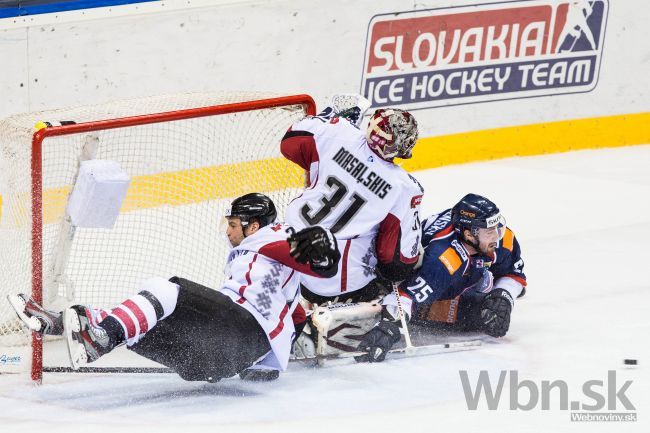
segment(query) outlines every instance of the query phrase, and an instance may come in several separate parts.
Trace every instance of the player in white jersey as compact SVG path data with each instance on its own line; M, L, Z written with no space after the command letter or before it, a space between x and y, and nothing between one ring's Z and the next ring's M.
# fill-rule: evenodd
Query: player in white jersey
M139 293L109 310L78 305L67 309L61 314L45 310L25 295L10 296L9 300L20 318L33 331L50 334L65 333L73 369L93 361L124 343L132 351L171 368L186 380L214 381L240 373L256 363L283 371L287 365L295 329L291 317L299 298L299 275L303 273L317 277L327 278L335 275L340 257L335 240L330 232L320 227L309 228L296 232L287 225L275 222L276 212L273 202L265 195L253 193L237 198L226 215L228 220L227 236L232 246L226 265L226 280L219 289L214 290L178 277L149 279L141 287Z
M311 302L322 303L326 300L369 300L377 296L377 286L374 282L378 274L391 281L400 281L409 275L419 257L420 228L419 213L423 190L419 183L402 168L394 163L394 158L409 158L418 136L416 120L409 112L396 109L379 109L372 115L366 132L359 129L363 109L356 107L341 111L329 107L318 116L310 116L292 125L281 141L282 154L306 171L306 186L303 192L289 204L286 213L286 221L297 229L318 225L329 229L336 235L342 256L336 278L320 281L308 276L302 276L302 295Z

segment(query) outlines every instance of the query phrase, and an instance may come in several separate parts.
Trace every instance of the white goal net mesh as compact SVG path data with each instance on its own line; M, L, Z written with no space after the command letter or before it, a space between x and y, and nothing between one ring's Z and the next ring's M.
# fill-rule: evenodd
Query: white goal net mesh
M43 296L46 307L74 303L90 304L99 307L109 307L134 293L142 281L153 276L169 277L177 275L214 288L221 282L227 250L219 225L227 204L235 197L250 192L266 192L275 202L281 218L286 205L302 186L303 173L281 157L279 141L291 123L307 114L301 104L268 109L252 109L242 112L45 138L43 142L42 211ZM241 93L230 93L174 95L15 116L0 122L0 276L0 345L20 345L29 342L29 335L22 330L5 298L10 293L32 293L32 227L30 158L35 124L41 121L73 121L78 123L265 99L278 95ZM78 171L81 155L90 151L92 158L116 161L132 179L114 229L77 228L73 233L66 225L66 205Z

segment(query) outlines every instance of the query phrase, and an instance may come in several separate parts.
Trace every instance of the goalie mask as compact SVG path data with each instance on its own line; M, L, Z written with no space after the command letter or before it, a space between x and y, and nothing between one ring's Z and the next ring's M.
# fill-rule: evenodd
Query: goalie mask
M225 217L236 217L240 219L243 228L247 227L251 220L256 218L259 222L261 228L272 223L276 220L277 212L274 204L268 196L260 193L252 193L236 198L226 210Z
M395 157L407 159L412 157L412 150L415 145L418 138L418 126L416 120L409 112L398 109L377 109L371 118L368 126L366 136L368 145L384 159L391 162Z

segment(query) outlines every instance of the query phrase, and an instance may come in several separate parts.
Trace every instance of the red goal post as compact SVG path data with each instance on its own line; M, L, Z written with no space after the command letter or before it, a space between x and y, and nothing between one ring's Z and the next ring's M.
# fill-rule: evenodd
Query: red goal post
M206 285L218 284L218 277L200 268L222 267L226 253L216 243L221 241L212 228L228 202L237 195L258 190L268 194L276 201L280 212L302 185L302 172L281 158L278 142L292 122L316 112L314 100L308 95L279 96L225 92L217 94L166 96L80 109L60 110L12 117L0 123L0 145L8 166L25 164L21 146L15 143L24 140L26 131L39 122L64 123L40 128L33 133L29 160L30 184L30 210L26 212L24 181L13 179L0 183L2 198L0 233L10 234L1 260L18 261L4 269L10 273L23 265L31 268L31 293L35 300L48 306L61 308L72 303L89 303L104 308L137 288L137 279L179 272ZM117 161L132 178L115 230L71 228L65 207L81 161L88 157ZM40 383L43 370L43 340L35 333L31 339L31 379ZM0 339L21 333L4 305L0 310ZM5 284L1 295L29 290L22 278L16 278L16 284ZM23 253L26 227L30 226L30 254ZM20 337L0 347L20 347ZM147 113L148 106L165 109ZM103 117L118 112L120 117Z

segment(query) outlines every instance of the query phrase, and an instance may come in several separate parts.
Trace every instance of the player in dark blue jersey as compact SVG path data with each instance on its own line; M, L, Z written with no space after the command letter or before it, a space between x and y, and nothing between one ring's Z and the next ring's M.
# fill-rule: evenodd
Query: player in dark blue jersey
M446 324L461 330L478 330L495 337L503 337L508 330L514 299L524 295L526 283L519 244L513 232L508 228L497 206L487 198L474 194L468 194L452 208L423 220L422 245L424 249L422 264L416 273L400 285L400 297L402 305L411 323L424 324ZM385 354L395 342L399 341L397 297L392 294L384 298L383 319L364 338L359 348L372 354L370 361L382 361Z

